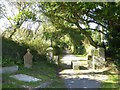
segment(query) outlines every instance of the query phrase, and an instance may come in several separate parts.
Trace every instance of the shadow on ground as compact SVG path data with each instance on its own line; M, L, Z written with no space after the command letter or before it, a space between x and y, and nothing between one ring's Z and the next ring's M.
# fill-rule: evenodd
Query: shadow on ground
M69 78L65 79L65 83L68 89L69 88L86 88L84 89L89 88L97 88L100 87L101 82L96 80L92 80L88 78L79 78L75 77L77 78ZM97 90L98 89L96 89L96 90Z

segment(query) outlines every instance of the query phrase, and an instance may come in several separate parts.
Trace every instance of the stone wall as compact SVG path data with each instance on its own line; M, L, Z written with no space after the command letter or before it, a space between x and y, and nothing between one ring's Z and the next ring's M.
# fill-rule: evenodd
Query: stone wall
M105 66L105 49L101 47L97 47L99 48L93 50L92 48L91 51L92 52L91 55L88 55L88 64L89 68L93 68L93 69L97 68L101 68Z

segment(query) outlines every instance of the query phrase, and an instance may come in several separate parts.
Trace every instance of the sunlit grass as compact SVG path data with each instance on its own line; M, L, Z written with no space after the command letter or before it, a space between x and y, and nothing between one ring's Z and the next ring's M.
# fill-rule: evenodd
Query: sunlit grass
M109 90L120 90L120 86L118 82L119 78L118 79L118 75L108 75L108 80L104 81L101 86L101 89L99 90L106 90L104 89L109 88Z
M112 90L120 90L119 80L119 76L118 72L119 72L115 64L113 62L110 66L111 69L108 71L108 79L102 83L101 88L101 90L107 90L105 89L109 90L107 89Z

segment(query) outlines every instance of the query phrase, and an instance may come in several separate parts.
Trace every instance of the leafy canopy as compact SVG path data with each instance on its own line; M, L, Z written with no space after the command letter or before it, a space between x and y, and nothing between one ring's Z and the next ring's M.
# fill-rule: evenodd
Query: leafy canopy
M73 26L77 29L83 34L87 37L90 42L90 44L97 48L98 44L98 43L95 42L91 36L91 34L94 30L95 31L105 34L109 32L112 28L109 23L111 20L115 22L117 20L116 24L120 23L119 22L118 18L120 17L120 13L119 12L120 8L120 3L114 3L116 2L110 3L105 2L103 3L99 3L81 2L47 2L43 3L40 3L40 4L43 9L45 15L49 17L54 26L59 29L60 28L62 29L66 27L70 27L72 30ZM95 23L103 28L103 31L97 28L94 29L90 27L90 23ZM84 28L80 25L83 24L84 26Z

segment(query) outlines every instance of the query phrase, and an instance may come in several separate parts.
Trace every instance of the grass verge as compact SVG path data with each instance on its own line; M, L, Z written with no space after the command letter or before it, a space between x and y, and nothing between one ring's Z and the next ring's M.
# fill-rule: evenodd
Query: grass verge
M120 81L119 73L117 72L119 72L117 68L116 68L114 64L114 68L111 64L112 69L107 73L109 73L108 75L108 79L102 83L100 90L120 90L120 82L119 79ZM109 74L111 73L114 72L114 74Z
M108 78L108 80L107 80L102 83L101 90L105 90L103 89L109 88L109 90L116 90L117 89L118 90L119 87L119 90L120 90L120 87L118 81L118 75L109 75Z

